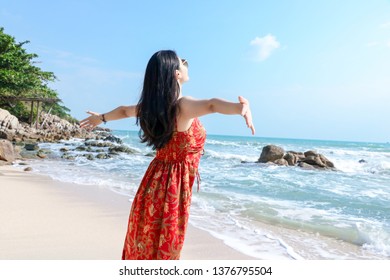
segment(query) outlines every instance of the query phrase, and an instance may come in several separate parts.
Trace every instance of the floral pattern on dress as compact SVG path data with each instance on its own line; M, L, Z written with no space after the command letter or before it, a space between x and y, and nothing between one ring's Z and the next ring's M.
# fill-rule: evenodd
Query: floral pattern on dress
M198 175L198 166L206 138L206 132L197 117L186 132L174 132L169 142L162 148L158 150L156 156L150 164L142 180L132 205L125 242L121 259L156 260L172 260L179 259L183 244L188 221L192 192L192 186Z

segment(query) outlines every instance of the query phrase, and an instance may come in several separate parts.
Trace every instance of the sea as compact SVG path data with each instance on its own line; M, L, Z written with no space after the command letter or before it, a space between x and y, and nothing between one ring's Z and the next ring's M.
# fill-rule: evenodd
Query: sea
M319 260L323 259L352 260L383 260L390 259L390 143L373 143L272 138L208 135L205 147L205 153L201 159L199 170L201 180L199 192L194 183L190 218L189 222L193 226L208 232L229 246L251 257L270 260L298 259ZM49 149L53 152L44 160L32 160L28 163L33 167L33 172L50 176L55 180L79 184L79 188L92 187L106 188L118 194L126 196L132 201L144 173L152 159L150 155L151 149L139 141L138 132L113 130L113 134L121 139L125 145L135 150L135 154L120 154L112 158L89 160L81 155L84 151L71 151L85 142L81 139L74 139L57 143L39 143L40 149ZM264 146L270 144L280 146L286 151L303 152L313 150L325 156L334 163L337 170L307 170L297 167L256 163ZM77 156L73 160L62 159L60 150L65 147Z

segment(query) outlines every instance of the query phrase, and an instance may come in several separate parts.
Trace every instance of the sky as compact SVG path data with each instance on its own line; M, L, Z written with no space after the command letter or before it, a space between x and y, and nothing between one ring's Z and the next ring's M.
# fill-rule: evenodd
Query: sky
M183 86L183 94L200 99L218 97L235 102L240 94L250 101L257 136L286 138L374 142L390 142L390 0L326 0L311 1L307 0L289 1L243 0L239 1L219 0L178 1L138 0L70 0L64 1L42 0L0 0L0 26L18 42L29 40L27 51L38 54L39 66L45 71L54 72L58 79L49 86L57 91L64 104L78 120L85 118L87 110L103 113L122 105L136 104L140 95L144 72L149 59L157 50L172 49L189 62L190 81ZM200 118L209 134L251 136L242 117L214 114ZM107 127L114 129L137 130L134 118L108 123Z

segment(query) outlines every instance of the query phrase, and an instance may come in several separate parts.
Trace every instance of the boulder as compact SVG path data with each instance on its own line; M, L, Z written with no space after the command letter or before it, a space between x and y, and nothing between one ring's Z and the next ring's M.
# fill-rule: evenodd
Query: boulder
M40 150L39 149L39 147L37 143L26 143L25 145L25 149L28 151Z
M15 160L15 155L13 146L11 142L7 140L0 140L0 160L3 161L9 162L9 163Z
M105 137L104 136L103 141L108 141L113 142L119 144L123 144L123 141L119 138L113 135L109 135Z
M20 126L18 118L17 118L9 113L8 111L0 108L0 128L7 129L18 129Z
M301 160L300 162L302 162L312 165L316 165L320 167L326 167L326 165L322 162L320 157L318 155L316 156L309 155L311 156L308 156Z
M318 156L318 153L312 150L311 150L304 152L304 157L314 156L314 157Z
M61 157L62 159L69 160L75 160L75 156L68 153L64 153Z
M262 163L271 162L269 161L273 162L279 159L282 159L284 155L285 152L284 149L275 145L268 145L264 147L263 146L262 152L259 159L258 158L258 162Z
M274 161L275 164L284 166L288 166L289 164L287 160L283 158L279 159L278 159Z
M108 154L104 153L100 153L96 155L96 158L101 159L108 159L112 157Z
M109 150L110 153L116 153L120 152L122 153L133 154L137 153L137 151L128 147L124 145L122 145L118 146L110 147Z
M15 135L15 131L13 130L6 130L2 128L0 128L0 139L6 139L12 141Z
M48 156L46 154L41 151L38 151L37 153L37 157L41 158L42 159L46 158Z
M300 167L305 166L307 166L303 164L308 164L315 168L324 169L335 169L335 166L333 162L332 162L323 155L315 152L316 151L307 151L304 153L305 157L300 159L298 162Z
M295 166L299 159L299 158L296 154L289 152L288 152L284 155L283 160L284 158L287 162L289 166Z
M327 167L331 168L335 168L335 166L333 162L332 162L324 156L321 154L319 154L319 156L321 160L326 166Z
M298 166L306 170L315 170L315 167L311 165L304 162L300 162L299 161Z
M84 154L83 156L89 160L94 160L94 155L92 154Z
M335 165L328 159L323 155L315 152L316 151L307 151L304 153L305 157L305 158L300 159L300 162L303 162L312 165L316 167L325 168L335 168Z

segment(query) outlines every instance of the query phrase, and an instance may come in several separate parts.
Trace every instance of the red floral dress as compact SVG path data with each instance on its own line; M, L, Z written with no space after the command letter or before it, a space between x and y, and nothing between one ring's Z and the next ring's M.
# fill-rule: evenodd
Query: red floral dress
M143 260L152 259L179 259L184 240L188 220L192 194L192 186L198 175L198 167L200 158L202 154L206 137L206 131L196 117L189 129L183 132L174 132L172 138L163 148L158 150L156 156L150 164L142 180L133 202L129 220L128 229L123 250L122 259L139 259Z

